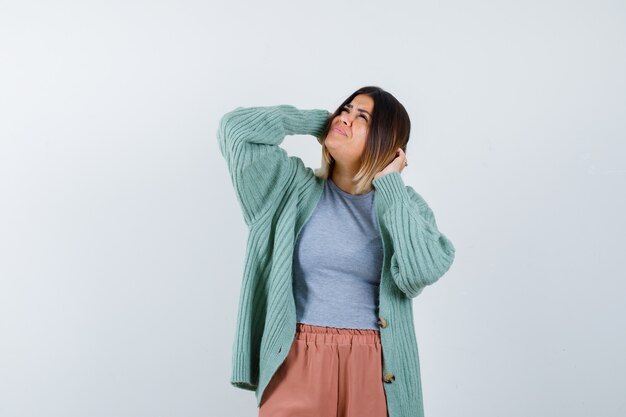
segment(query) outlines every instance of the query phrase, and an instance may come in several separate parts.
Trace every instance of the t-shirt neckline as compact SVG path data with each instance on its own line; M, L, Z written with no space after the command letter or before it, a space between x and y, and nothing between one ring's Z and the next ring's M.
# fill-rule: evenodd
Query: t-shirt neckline
M328 178L327 180L333 188L341 194L349 198L361 198L370 197L374 190L372 190L365 194L351 194L343 190L334 183L331 178Z

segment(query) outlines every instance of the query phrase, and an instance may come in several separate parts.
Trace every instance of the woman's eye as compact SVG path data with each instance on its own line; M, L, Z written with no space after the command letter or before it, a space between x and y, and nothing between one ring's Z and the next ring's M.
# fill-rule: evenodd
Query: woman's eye
M364 119L364 120L368 121L368 118L363 114L358 115ZM345 107L344 106L343 111L345 111L350 112L349 108Z

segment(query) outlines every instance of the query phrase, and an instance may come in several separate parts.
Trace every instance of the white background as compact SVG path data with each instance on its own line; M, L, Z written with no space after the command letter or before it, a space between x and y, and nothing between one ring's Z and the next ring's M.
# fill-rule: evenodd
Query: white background
M626 8L621 1L316 1L215 2L179 1L1 1L0 18L0 414L4 417L62 417L257 416L254 393L230 387L231 353L247 232L215 135L220 116L238 106L292 105L333 111L351 92L364 85L378 85L395 95L411 114L412 132L403 179L430 203L441 231L452 240L458 252L449 272L414 300L426 416L625 416L626 351L624 250L626 197ZM287 136L282 146L314 169L322 155L315 137Z

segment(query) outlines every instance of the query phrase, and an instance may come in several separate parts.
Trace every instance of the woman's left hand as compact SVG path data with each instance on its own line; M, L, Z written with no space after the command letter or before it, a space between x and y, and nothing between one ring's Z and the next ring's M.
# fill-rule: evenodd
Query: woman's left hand
M396 156L391 163L390 163L381 171L374 176L374 179L391 172L397 172L401 173L402 171L408 164L406 160L406 154L401 148L397 148Z

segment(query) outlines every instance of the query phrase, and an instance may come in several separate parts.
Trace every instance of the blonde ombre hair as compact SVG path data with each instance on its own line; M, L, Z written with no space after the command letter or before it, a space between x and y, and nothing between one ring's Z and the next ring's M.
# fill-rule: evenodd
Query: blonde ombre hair
M396 156L396 148L401 148L405 152L409 140L410 130L410 119L403 105L392 95L379 87L373 86L367 86L359 89L350 95L329 117L328 122L322 134L318 140L322 145L322 157L321 166L313 172L316 176L325 180L332 176L335 162L324 143L325 139L330 131L331 121L342 112L343 108L352 101L355 96L362 94L370 97L374 100L374 105L368 133L367 141L362 155L360 168L352 179L355 184L355 194L364 194L371 190L373 177L384 169Z

